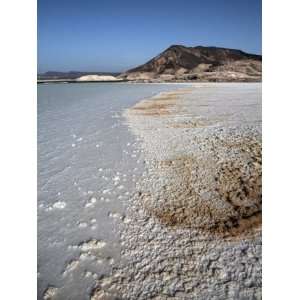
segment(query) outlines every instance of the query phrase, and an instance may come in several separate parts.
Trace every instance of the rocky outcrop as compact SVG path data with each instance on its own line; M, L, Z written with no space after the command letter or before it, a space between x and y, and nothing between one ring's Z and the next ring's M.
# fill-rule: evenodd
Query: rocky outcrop
M205 47L201 46L193 47L187 47L179 45L173 45L160 54L144 64L128 71L120 75L120 78L129 80L148 81L168 81L185 80L208 81L261 81L261 63L262 59L261 55L249 54L240 50L214 47Z

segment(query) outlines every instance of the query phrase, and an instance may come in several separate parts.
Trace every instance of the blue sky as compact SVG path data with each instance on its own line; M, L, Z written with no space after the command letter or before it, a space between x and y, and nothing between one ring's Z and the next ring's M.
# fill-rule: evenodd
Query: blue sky
M247 52L261 54L261 0L159 0L126 0L122 1L88 0L38 0L38 72L44 72L49 70L64 71L74 70L85 71L109 71L116 72L125 70L143 63L173 44L181 44L189 46L217 46L240 49Z

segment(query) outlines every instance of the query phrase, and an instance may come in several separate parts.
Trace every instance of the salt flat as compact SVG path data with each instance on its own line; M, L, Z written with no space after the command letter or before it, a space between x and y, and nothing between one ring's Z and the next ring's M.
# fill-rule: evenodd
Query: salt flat
M185 86L178 90L159 94L153 98L141 101L126 111L125 115L130 128L137 138L142 140L141 146L146 164L146 175L137 182L135 195L129 199L127 214L128 221L120 225L122 248L120 265L113 270L110 276L100 278L92 295L92 299L176 299L261 299L261 83L204 83L190 86Z
M38 185L38 271L39 299L247 299L260 299L261 295L261 83L143 84L115 84L40 86L39 91L38 120L39 124L38 145L39 180Z

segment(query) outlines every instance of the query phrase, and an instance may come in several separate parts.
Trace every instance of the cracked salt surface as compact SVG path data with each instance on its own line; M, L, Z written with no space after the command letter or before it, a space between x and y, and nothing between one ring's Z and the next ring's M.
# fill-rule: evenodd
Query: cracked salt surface
M51 84L38 86L38 250L38 299L89 299L96 280L110 273L114 266L120 260L120 243L117 222L130 223L131 219L125 215L128 200L134 191L136 179L143 175L143 161L137 148L138 141L132 135L122 120L123 109L130 107L140 100L162 91L174 90L177 85L87 84L78 84Z
M92 294L92 300L115 299L192 299L212 299L216 300L231 299L261 299L261 84L257 83L224 84L220 83L195 84L195 89L161 94L154 98L142 101L130 109L125 114L133 132L143 140L142 147L145 151L146 167L146 176L138 178L137 191L129 200L130 204L126 216L130 221L121 223L122 256L126 258L126 263L118 265L109 276L99 278L98 283Z

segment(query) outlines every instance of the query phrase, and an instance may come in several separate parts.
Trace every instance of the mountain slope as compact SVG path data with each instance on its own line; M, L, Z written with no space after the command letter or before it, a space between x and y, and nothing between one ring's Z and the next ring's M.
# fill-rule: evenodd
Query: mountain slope
M128 71L120 76L130 80L138 79L145 80L151 80L155 79L162 80L191 80L214 81L257 81L261 79L261 63L262 57L258 55L246 53L240 50L214 47L205 47L201 46L193 47L187 47L179 45L173 45L154 58L142 65Z

